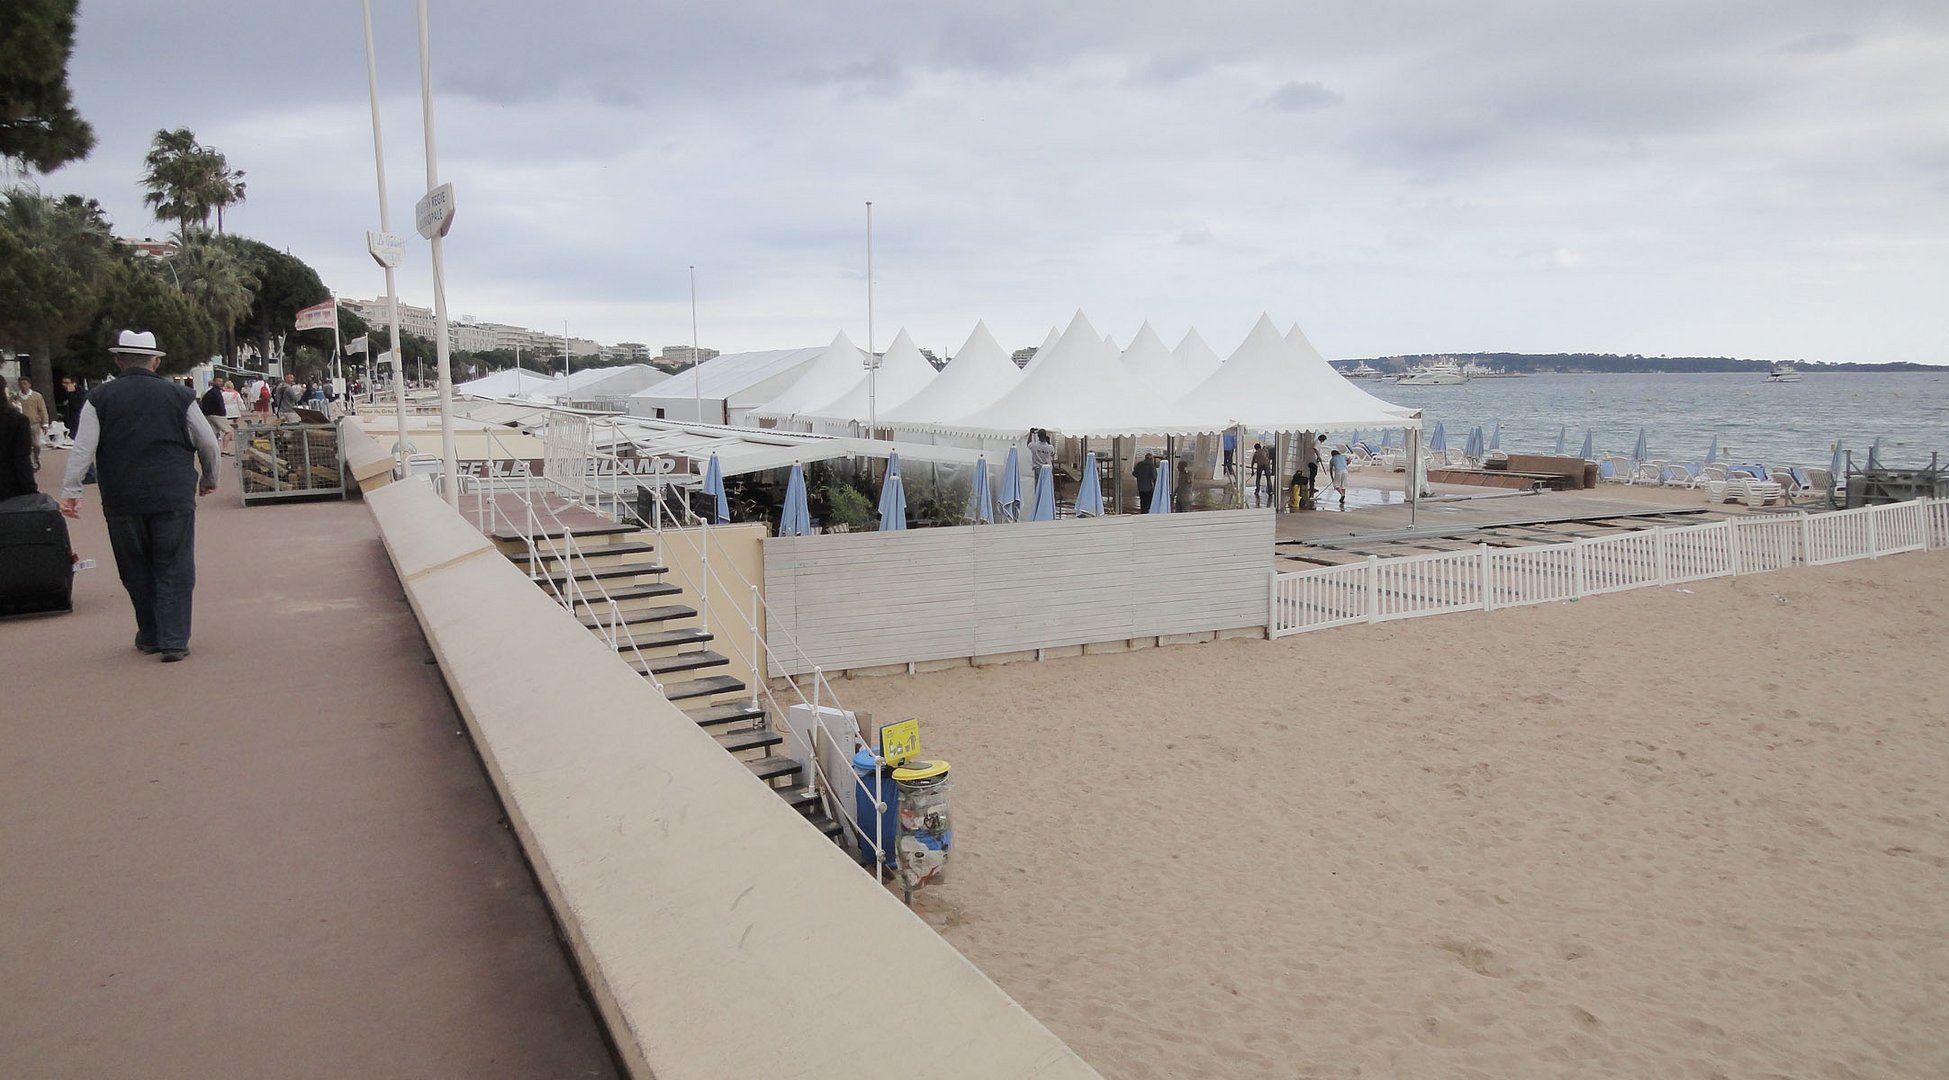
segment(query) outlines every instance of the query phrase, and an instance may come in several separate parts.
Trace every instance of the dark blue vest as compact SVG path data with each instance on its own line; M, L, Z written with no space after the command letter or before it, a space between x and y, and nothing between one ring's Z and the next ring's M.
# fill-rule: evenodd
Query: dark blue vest
M96 464L104 515L124 516L195 509L198 474L194 463L196 448L188 433L186 413L196 398L193 392L141 367L129 367L115 379L91 391L88 400L95 411L100 430Z

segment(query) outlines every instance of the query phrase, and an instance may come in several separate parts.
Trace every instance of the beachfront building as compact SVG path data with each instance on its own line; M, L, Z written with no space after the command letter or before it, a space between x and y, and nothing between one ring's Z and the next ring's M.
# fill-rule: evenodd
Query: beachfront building
M718 350L688 345L665 345L657 358L664 366L674 369L686 368L719 356Z

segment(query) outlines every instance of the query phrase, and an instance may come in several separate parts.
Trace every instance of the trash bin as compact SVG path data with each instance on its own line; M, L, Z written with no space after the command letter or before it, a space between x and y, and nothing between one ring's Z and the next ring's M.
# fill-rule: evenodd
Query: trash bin
M876 790L884 796L885 808L878 816L880 823L878 843L881 849L883 864L886 869L897 869L896 854L896 840L898 833L898 810L900 785L890 775L894 770L880 769L880 781L876 789L876 759L873 749L861 749L852 759L853 770L858 781L855 790L859 857L862 865L872 865L876 840L873 829Z
M893 770L892 776L897 785L899 834L894 846L904 889L910 892L923 886L942 884L947 881L947 866L952 844L952 832L949 799L951 785L949 764L946 760L925 761L915 760Z

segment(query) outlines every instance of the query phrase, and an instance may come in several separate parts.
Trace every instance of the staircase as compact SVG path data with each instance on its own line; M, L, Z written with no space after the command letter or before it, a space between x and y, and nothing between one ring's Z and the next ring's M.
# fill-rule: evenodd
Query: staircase
M663 694L760 780L829 837L838 839L842 827L828 812L814 780L794 759L774 753L786 737L771 729L764 706L755 704L745 681L724 671L732 661L708 647L713 639L681 586L666 580L666 568L658 561L654 533L631 525L593 524L574 528L572 551L559 527L536 526L532 549L525 533L506 529L489 535L499 550L553 598L558 598L587 629L606 644L615 636L614 647L633 670L660 683Z

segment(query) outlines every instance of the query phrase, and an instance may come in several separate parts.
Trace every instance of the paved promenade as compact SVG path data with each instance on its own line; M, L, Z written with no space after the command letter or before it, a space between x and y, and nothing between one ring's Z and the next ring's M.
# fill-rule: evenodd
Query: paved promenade
M613 1077L614 1068L534 886L361 503L337 502L238 507L233 473L198 512L198 577L191 658L169 666L132 649L133 615L118 583L93 489L72 529L79 554L101 564L77 577L74 614L0 620L0 984L0 1077ZM41 487L54 490L66 454L46 454Z

